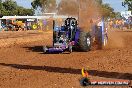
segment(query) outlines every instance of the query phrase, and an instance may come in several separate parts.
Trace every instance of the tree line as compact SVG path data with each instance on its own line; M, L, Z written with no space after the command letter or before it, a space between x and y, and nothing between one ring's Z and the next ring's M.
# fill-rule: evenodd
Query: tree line
M78 0L60 0L60 2L57 6L56 1L57 0L35 0L31 3L33 8L36 9L39 7L42 8L42 12L54 12L56 11L59 15L59 13L64 14L68 13L67 12L68 9L70 13L71 12L70 14L75 14L73 13L77 12L78 5L77 1L80 1ZM108 3L104 4L102 0L95 0L100 6L99 5L100 9L100 13L105 17L115 18L115 17L119 16L120 13L119 12L115 12L113 8ZM123 4L121 5L126 6L128 6L128 10L131 10L132 12L132 1L130 0L124 0Z
M72 16L75 12L76 14L78 10L77 11L78 7L78 0L60 0L59 4L57 6L56 1L57 0L34 0L32 3L32 7L35 9L39 8L38 7L42 8L42 12L55 12L55 11L59 14L65 14L70 13ZM115 17L116 15L116 13L115 13L113 8L109 6L111 5L107 4L103 4L102 0L95 0L96 3L99 3L97 4L101 6L99 6L100 8L100 12L103 16L108 17ZM88 3L91 3L90 0L88 1L90 2ZM95 1L93 0L91 0L91 1Z
M59 3L55 2L58 0L37 0L33 0L31 4L32 6L32 8L28 9L21 6L18 6L16 1L10 0L9 0L2 2L2 0L0 0L0 14L4 15L5 16L12 16L16 15L21 16L27 16L27 15L31 16L35 14L35 9L36 11L38 7L42 8L42 12L44 13L45 12L56 12L58 14L66 14L68 13L72 15L73 14L78 12L78 5L77 1L80 1L78 0L59 0L57 1L61 1ZM119 13L114 12L114 10L109 4L105 4L101 1L103 0L95 0L98 4L100 8L100 13L105 17L109 17L113 18L120 15L119 14ZM126 7L127 6L128 6L128 10L132 11L132 1L130 0L124 0L124 2L122 2L122 6Z
M18 6L16 1L10 0L2 2L2 0L0 0L0 14L1 14L5 16L15 16L13 15L21 16L25 16L29 15L30 16L34 15L34 11L35 13L34 9L28 9L21 6Z
M122 6L126 7L127 6L129 11L132 11L132 0L124 0L126 1L122 2Z

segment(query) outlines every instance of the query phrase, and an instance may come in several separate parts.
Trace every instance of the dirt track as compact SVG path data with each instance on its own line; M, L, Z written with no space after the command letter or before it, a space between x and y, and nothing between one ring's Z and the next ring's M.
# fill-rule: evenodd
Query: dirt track
M37 36L30 42L26 42L26 44L20 44L13 46L15 45L5 48L1 48L0 51L0 82L0 88L81 88L79 81L82 76L81 75L81 68L84 67L89 67L89 72L91 80L114 79L119 79L132 80L132 40L131 42L132 36L132 31L112 31L110 34L109 41L109 45L103 50L96 50L88 52L74 52L70 54L43 54L41 45L48 44L51 42L48 35L45 34L45 35L42 42L42 39L37 41ZM128 86L118 86L116 87L112 86L102 87L104 86L99 86L99 88L128 88ZM41 39L43 35L38 35ZM90 88L95 88L95 86L91 86Z

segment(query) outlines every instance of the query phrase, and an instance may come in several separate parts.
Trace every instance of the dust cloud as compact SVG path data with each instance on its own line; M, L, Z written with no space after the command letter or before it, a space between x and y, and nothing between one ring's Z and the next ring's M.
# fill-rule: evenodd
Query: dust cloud
M101 12L101 6L99 2L96 1L98 0L58 0L59 2L59 3L55 3L57 2L55 1L50 0L52 1L53 5L50 6L53 6L55 8L57 8L52 11L57 13L57 15L65 15L71 17L77 17L78 19L79 27L84 31L89 32L91 29L92 23L98 24L96 23L98 23L98 19L102 17ZM122 37L114 31L109 31L108 36L109 36L109 40L107 41L109 41L107 47L111 48L122 47L124 46ZM54 3L58 4L56 6ZM51 8L53 7L49 7Z
M120 34L120 32L113 30L109 30L108 35L108 43L106 47L104 48L107 49L111 49L120 48L124 48L125 46L125 42L124 38L122 34Z
M100 10L100 6L98 2L96 1L98 0L49 0L49 2L52 1L50 4L52 5L49 5L54 7L55 8L57 9L55 10L49 10L52 12L56 12L58 16L59 15L65 15L70 17L74 17L78 18L79 28L80 26L82 30L86 31L90 31L91 27L91 25L90 21L93 20L93 21L98 19L99 15L101 18ZM56 2L56 6L55 4ZM51 7L49 7L51 8L53 8Z
M90 22L91 20L95 23L98 18L101 17L100 8L100 7L96 1L94 0L80 0L79 9L79 26L85 31L90 31L91 27L92 24Z
M101 16L99 2L98 4L96 0L61 0L60 4L58 6L58 14L72 16L76 16L78 18L79 22L79 28L80 26L82 30L86 31L90 31L91 27L91 25L90 21L93 20L93 21L98 19L99 16Z

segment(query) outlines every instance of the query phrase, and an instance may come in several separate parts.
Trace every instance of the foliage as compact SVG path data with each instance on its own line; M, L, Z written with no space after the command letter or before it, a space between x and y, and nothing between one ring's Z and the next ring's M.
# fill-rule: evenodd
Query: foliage
M56 9L56 0L34 0L31 4L34 9L37 9L38 7L42 8L42 12L54 12Z
M77 11L78 7L78 3L76 2L79 0L67 0L69 1L65 0L61 0L58 6L56 4L56 0L35 0L32 2L32 6L34 9L38 9L36 8L41 7L43 10L43 12L52 12L56 10L58 11L58 14L61 14L59 13L63 14L67 14L74 15L72 14L77 13L78 9ZM110 17L114 18L116 15L116 13L115 13L113 8L109 6L111 5L107 4L103 4L102 0L95 0L95 2L97 2L99 6L101 14L105 17L108 18L106 17Z
M94 0L100 5L102 5L103 1L101 0Z
M101 12L104 17L109 17L114 18L116 14L115 13L113 8L109 6L111 5L107 4L102 4L101 8Z
M27 9L23 7L16 5L18 4L14 1L10 1L12 0L8 1L2 2L2 0L0 0L0 13L5 16L12 16L17 15L21 16L19 15L23 16L30 15L34 15L34 10L32 9Z
M128 6L128 10L132 11L132 0L126 0L121 4L125 7L126 6Z
M38 7L42 7L42 3L43 1L46 2L43 0L34 0L31 4L34 9L37 9Z

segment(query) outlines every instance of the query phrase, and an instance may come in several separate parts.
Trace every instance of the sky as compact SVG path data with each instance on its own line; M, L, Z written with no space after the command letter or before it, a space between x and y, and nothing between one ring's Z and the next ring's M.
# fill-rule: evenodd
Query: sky
M122 1L125 1L123 0L103 0L103 3L109 3L112 8L114 8L114 11L119 12L127 10L127 6L126 8L122 6Z
M128 9L126 7L125 9L122 5L122 1L124 0L103 0L103 3L107 3L111 5L110 6L114 8L114 11L119 12L126 10ZM32 8L31 3L33 0L15 0L18 4L19 5L27 8L31 8L31 6Z

